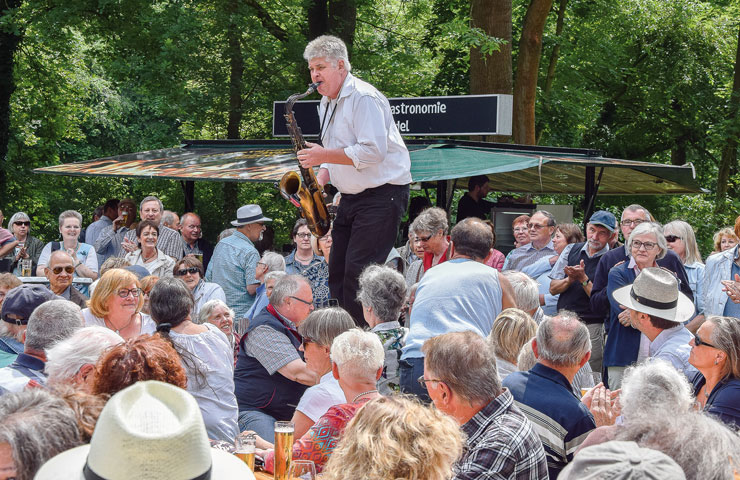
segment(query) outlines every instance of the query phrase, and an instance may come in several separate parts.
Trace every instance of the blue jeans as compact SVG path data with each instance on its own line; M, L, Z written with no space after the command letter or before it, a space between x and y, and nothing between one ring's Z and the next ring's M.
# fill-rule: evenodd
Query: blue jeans
M399 361L400 387L402 393L416 395L423 403L430 404L431 400L426 389L418 382L418 378L424 374L424 357L417 357Z
M251 410L247 411L240 411L238 421L239 431L252 430L263 439L271 443L274 443L274 424L276 420L269 415L258 410Z

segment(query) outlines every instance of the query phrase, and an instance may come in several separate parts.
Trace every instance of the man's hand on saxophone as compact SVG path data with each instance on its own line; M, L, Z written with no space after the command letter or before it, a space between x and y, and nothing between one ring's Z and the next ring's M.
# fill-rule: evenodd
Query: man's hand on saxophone
M343 148L328 149L316 143L306 142L308 148L297 151L298 160L302 168L308 168L320 165L324 163L329 163L347 165L353 165L352 161L344 152Z

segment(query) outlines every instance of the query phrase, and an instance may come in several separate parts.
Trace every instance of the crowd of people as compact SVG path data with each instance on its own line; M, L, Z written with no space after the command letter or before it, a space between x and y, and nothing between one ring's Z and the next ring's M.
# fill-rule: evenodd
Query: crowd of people
M661 226L641 205L627 205L620 217L601 209L587 219L585 231L542 210L515 218L511 226L516 247L506 254L496 249L495 226L484 218L490 211L488 179L472 178L453 227L447 212L437 207L419 208L409 220L406 245L392 246L408 199L407 154L393 122L370 123L364 113L385 117L385 97L351 74L343 43L334 37L320 37L308 45L305 56L323 99L320 114L329 119L323 146L312 144L297 153L303 167L320 167L339 188L338 213L331 231L318 237L303 218L292 229L293 250L285 255L271 250L261 241L268 222L260 205L243 205L215 245L202 238L199 215L166 211L157 196L134 200L108 200L84 231L81 213L66 210L59 215L60 241L45 243L31 235L31 216L19 211L0 232L0 317L0 479L95 478L254 478L234 453L237 436L253 435L266 472L275 469L275 421L291 421L294 428L293 459L310 460L326 479L482 479L683 478L730 479L740 476L740 259L737 237L740 222L717 233L714 252L703 263L691 225L676 219ZM394 167L392 175L372 160L379 153L364 140L342 150L352 132L336 129L336 122L363 125L363 136L387 134L381 154ZM23 283L24 264L44 281ZM382 183L359 188L367 172Z

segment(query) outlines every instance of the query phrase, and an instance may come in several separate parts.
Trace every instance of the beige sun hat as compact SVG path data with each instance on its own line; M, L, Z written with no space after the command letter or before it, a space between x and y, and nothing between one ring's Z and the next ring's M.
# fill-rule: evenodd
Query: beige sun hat
M685 295L679 291L678 280L673 273L659 267L650 267L642 270L633 283L615 290L612 295L619 304L636 311L677 323L681 323L691 318L695 312L695 307L692 301Z
M90 443L58 454L43 465L36 475L34 480L122 480L126 479L147 480L220 480L241 479L254 480L254 476L246 465L234 455L210 447L201 413L197 403L191 394L180 388L159 381L142 381L117 393L108 401L99 418Z

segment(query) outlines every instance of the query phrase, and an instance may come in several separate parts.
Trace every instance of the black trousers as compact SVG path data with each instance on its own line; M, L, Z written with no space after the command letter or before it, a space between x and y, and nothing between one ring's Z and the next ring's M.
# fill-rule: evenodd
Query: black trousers
M366 266L372 264L383 264L395 242L401 219L408 207L409 195L409 186L386 184L375 188L368 189L358 194L342 194L338 211L332 227L332 245L329 269L329 284L331 296L339 301L340 305L350 313L358 326L365 326L361 305L356 300L358 289L358 277Z

